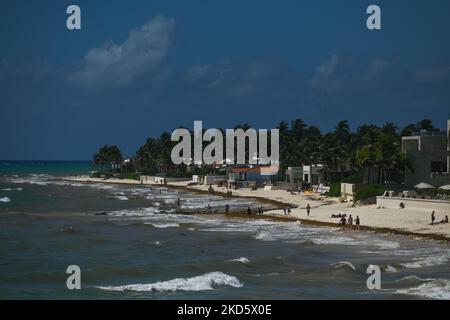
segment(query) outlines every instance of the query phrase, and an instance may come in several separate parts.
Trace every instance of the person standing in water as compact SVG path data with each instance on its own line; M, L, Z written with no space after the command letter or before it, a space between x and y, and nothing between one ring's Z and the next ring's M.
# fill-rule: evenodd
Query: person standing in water
M261 207L263 206L259 207L258 212L259 215L263 215L263 207Z
M360 230L359 229L360 225L360 220L358 215L355 220L356 229Z
M350 213L348 220L348 225L351 230L353 227L353 218L351 214Z
M250 218L251 215L251 210L250 205L247 209L247 213Z
M306 207L307 215L309 218L311 208L309 204L309 202Z

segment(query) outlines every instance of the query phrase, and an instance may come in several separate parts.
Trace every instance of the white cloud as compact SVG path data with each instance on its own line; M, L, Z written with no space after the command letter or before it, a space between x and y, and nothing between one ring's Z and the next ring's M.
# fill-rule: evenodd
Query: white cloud
M137 79L145 75L157 75L165 66L169 49L172 43L172 38L175 28L176 23L174 19L169 19L160 15L155 17L141 27L130 32L128 37L125 42L119 45L111 41L101 47L92 49L86 54L81 68L69 76L69 81L81 83L90 88L120 87L125 86L130 84Z
M313 76L310 81L311 86L318 89L323 89L329 91L334 91L338 90L342 87L343 83L338 75L338 71L342 62L342 58L337 55L332 55L330 59L319 66L315 70Z

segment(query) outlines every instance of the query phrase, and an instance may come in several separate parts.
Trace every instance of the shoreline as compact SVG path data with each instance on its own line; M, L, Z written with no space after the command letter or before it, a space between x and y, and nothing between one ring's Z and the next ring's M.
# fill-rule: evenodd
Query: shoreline
M344 229L348 231L366 231L391 235L399 235L415 237L421 240L432 240L450 243L450 224L429 225L429 213L424 211L400 209L378 209L373 205L350 207L348 203L340 203L335 199L307 196L290 193L282 190L259 190L253 191L244 189L234 190L231 198L236 197L253 199L262 204L270 204L275 209L266 210L263 215L252 214L250 219L263 219L271 221L292 222L298 221L302 224L321 227L340 228L337 219L333 221L330 217L332 213L347 213L347 217L351 214L354 218L358 215L362 221L359 229ZM117 184L154 187L165 187L175 190L204 194L208 194L208 185L196 185L188 186L186 182L172 182L165 185L145 183L139 181L114 179L105 180L97 178L77 177L68 177L64 179L72 182ZM209 213L195 213L201 215L216 215L221 214L227 218L249 218L246 213L232 212L227 215L223 212ZM215 194L227 197L225 187L214 187ZM310 216L306 217L305 207L308 202L312 208ZM291 207L292 215L284 215L283 208ZM450 213L450 207L448 211L439 215Z

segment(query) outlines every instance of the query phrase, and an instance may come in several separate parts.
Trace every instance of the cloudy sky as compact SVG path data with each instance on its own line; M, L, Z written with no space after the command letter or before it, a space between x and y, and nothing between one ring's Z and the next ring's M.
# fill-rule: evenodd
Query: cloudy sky
M193 127L193 120L203 120L204 126L230 128L239 123L250 123L256 128L273 128L282 120L301 118L325 131L332 129L339 120L348 119L353 129L363 123L382 124L391 120L400 126L426 118L432 119L437 127L444 127L450 108L450 2L445 0L423 1L400 0L380 1L347 0L283 1L190 0L186 1L127 1L1 0L0 8L0 159L70 159L74 160L89 159L101 144L116 144L129 156L148 138L181 126ZM70 31L66 28L66 7L71 4L79 4L82 12L82 30ZM371 4L380 5L382 13L382 30L371 31L366 28L366 8Z

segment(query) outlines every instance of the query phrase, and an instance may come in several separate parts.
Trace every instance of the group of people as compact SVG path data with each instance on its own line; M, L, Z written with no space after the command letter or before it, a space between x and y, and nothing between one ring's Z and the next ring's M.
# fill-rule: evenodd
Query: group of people
M338 215L332 215L332 218L339 217L340 217L339 225L343 228L347 227L351 229L359 229L360 227L360 219L357 215L354 221L353 218L351 214L349 216L347 220L346 215L347 214L340 214Z
M438 222L436 222L436 224L438 223L440 224L449 223L448 216L446 215L444 219L443 219ZM436 217L435 215L435 211L432 211L431 218L431 225L435 224Z

